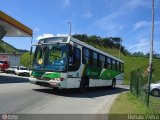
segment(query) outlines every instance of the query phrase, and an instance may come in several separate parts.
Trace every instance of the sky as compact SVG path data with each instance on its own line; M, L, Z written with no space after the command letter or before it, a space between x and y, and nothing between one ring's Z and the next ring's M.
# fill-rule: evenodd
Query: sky
M152 0L0 0L0 10L1 10L27 26L33 30L33 43L37 43L38 39L49 36L64 34L69 34L69 24L66 22L69 21L72 25L72 34L79 34L96 35L102 37L121 37L123 41L122 43L126 48L129 52L136 52L140 51L146 53L148 53L150 49L151 29L152 17ZM154 46L154 51L160 54L160 0L155 0L155 23ZM13 38L5 37L4 40L17 48L21 49L25 49L29 50L31 44L30 42L31 38Z

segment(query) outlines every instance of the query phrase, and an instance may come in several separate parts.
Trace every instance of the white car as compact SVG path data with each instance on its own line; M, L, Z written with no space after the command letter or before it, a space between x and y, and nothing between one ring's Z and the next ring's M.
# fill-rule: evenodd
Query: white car
M19 75L26 76L30 76L30 72L26 67L20 66L16 69L15 70L15 74L21 76Z
M156 97L160 96L160 81L159 81L155 83L151 83L150 88L151 94L154 96L158 96Z
M158 97L160 97L160 81L159 81L155 83L151 83L150 86L150 91L151 95ZM148 85L147 83L144 87L145 92L148 92Z
M13 66L11 67L10 67L6 69L5 70L6 73L14 73L16 71L14 70L18 68L18 66Z

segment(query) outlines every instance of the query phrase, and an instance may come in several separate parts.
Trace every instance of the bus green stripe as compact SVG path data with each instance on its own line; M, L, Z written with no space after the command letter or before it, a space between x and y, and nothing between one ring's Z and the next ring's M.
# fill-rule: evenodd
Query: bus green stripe
M100 79L109 80L113 78L119 74L121 73L116 71L105 69L103 73L100 75Z
M60 78L61 77L61 73L57 72L48 73L46 72L36 71L32 71L32 76L37 77L50 78L51 79L56 78Z
M82 75L86 75L90 78L98 79L109 80L110 80L116 76L122 72L120 72L116 71L107 69L103 69L97 66L86 65L85 67L84 74Z
M50 78L51 79L56 78L60 78L61 76L61 74L56 72L52 72L54 73L45 73L43 77L44 78Z

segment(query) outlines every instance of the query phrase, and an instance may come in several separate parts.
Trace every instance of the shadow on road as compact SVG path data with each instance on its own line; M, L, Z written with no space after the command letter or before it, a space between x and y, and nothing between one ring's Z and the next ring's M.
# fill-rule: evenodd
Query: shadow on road
M78 89L71 89L63 90L65 89L61 90L57 90L45 88L41 89L32 89L35 91L44 93L49 94L53 94L59 96L71 97L84 98L91 98L103 96L107 95L111 95L124 92L129 90L125 88L118 88L118 87L114 89L113 90L105 87L100 87L98 88L88 88L87 91L83 92L85 93L80 93L79 94Z
M24 78L13 76L0 76L0 84L13 83L24 83L29 82L29 79L28 78Z

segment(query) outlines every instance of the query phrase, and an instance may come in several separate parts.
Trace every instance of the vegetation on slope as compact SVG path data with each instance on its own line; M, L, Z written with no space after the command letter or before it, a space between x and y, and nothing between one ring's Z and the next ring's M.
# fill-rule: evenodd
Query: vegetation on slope
M129 54L129 53L125 48L124 46L120 44L122 40L120 37L110 37L102 38L98 36L93 35L89 36L88 36L85 34L80 35L82 34L75 34L77 35L73 35L73 37L79 39L79 40L94 46L95 47L99 47L97 46L101 47L113 49L118 49L120 48L122 53L125 55Z
M24 66L29 68L30 66L30 52L27 52L23 54L20 59L20 64ZM31 56L31 63L33 59L33 56Z
M28 51L26 50L24 50L18 49L7 43L2 40L0 40L0 53L23 53Z

